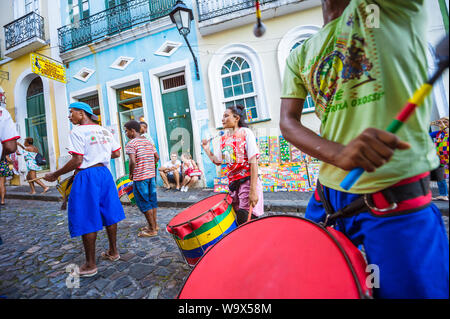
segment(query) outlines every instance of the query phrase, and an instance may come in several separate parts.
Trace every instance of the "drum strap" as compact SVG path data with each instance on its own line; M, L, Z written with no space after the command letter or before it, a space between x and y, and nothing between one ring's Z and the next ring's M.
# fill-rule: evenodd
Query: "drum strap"
M327 215L325 225L328 226L333 221L341 217L349 217L354 216L362 212L370 212L380 217L387 216L392 216L410 213L420 210L428 206L431 201L431 197L429 172L401 181L393 186L375 193L369 194L363 194L351 203L336 212L326 197L323 187L318 180L315 195L316 200L320 201L324 207Z
M69 194L68 194L63 197L63 202L60 209L62 210L66 210L67 209L67 205ZM69 179L66 188L67 189L72 185L75 175L74 173Z

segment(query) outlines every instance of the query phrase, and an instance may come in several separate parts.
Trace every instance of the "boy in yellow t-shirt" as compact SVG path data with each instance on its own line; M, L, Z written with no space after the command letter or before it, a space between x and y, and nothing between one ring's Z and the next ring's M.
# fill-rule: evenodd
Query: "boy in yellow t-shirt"
M322 161L320 171L318 187L307 208L306 217L318 222L337 212L344 214L343 218L335 218L336 228L341 231L356 245L364 245L369 264L376 264L380 270L380 287L374 287L374 296L381 298L449 298L449 246L440 211L432 204L428 172L439 165L432 141L428 136L428 122L431 110L431 99L427 99L396 135L386 132L386 128L415 90L427 80L426 49L426 14L424 0L375 1L371 0L322 0L325 27L291 52L286 64L283 84L280 123L283 136L296 147ZM317 114L321 121L321 135L319 136L301 124L303 104L308 92L314 100ZM362 167L366 172L348 194L339 185L349 170ZM373 18L380 20L375 24Z

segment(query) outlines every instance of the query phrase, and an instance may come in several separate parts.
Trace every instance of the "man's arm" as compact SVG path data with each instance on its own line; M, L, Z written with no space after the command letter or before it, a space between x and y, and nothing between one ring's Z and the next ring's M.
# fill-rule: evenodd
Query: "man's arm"
M360 167L369 172L373 172L377 168L383 165L390 160L396 149L406 149L411 146L407 143L399 140L397 136L388 132L374 128L369 128L365 130L358 136L345 146L341 144L327 140L319 136L312 131L301 124L301 119L304 99L288 99L284 98L281 103L280 120L280 127L282 134L286 140L304 152L320 160L331 164L344 170L350 170L357 167Z
M17 148L17 140L16 139L5 141L2 145L3 147L1 158L3 158L7 155L16 152Z
M112 159L114 159L120 157L120 149L117 150L113 152L112 151L111 158Z
M63 175L78 168L82 163L83 159L83 155L76 154L72 154L72 159L68 162L60 169L56 171L51 173L47 173L44 177L44 181L45 180L49 182L53 182L57 180L59 176Z
M133 178L134 171L136 164L135 158L135 154L128 154L129 158L129 177L131 181Z
M157 154L156 150L154 154L155 164L159 162L160 158L158 152Z

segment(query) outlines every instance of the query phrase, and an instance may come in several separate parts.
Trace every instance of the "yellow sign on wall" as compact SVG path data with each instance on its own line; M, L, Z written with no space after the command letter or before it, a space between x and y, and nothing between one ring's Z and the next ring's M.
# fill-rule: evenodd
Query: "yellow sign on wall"
M64 83L67 83L66 78L66 69L63 64L49 58L37 54L31 53L31 64L32 72L45 77Z

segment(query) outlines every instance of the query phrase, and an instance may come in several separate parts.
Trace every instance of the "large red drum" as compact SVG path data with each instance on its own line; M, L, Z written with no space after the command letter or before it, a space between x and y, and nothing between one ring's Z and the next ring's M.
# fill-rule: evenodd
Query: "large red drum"
M199 261L186 280L178 296L179 299L354 299L371 297L372 291L366 285L366 263L360 251L341 233L331 228L325 228L320 225L300 217L286 215L264 217L245 224L236 229L223 238L208 250Z

